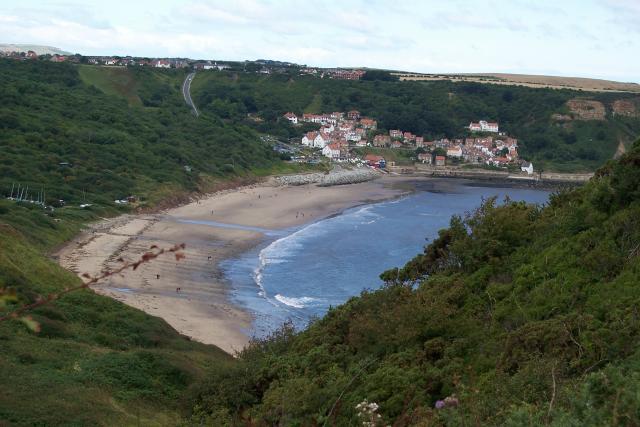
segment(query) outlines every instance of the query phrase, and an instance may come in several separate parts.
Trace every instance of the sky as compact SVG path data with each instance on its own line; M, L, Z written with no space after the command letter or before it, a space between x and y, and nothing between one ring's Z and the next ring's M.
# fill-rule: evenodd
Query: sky
M107 0L18 0L0 0L0 43L43 44L86 55L127 55L151 57L186 57L196 59L241 60L272 59L324 67L367 67L430 73L462 73L495 72L588 77L640 83L640 0L392 0Z

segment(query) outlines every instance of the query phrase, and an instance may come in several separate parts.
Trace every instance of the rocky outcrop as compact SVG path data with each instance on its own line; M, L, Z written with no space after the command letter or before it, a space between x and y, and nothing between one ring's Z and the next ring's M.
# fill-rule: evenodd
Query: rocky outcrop
M615 100L612 104L612 109L614 114L632 117L635 117L639 116L637 107L635 102L631 99L621 99ZM638 102L640 99L638 98L634 101Z
M323 173L317 173L279 176L275 178L276 185L287 185L294 186L312 184L316 184L319 186L328 186L350 184L368 181L379 177L380 173L375 170L368 168L360 168L362 169L336 171L325 174Z
M598 101L583 99L573 99L566 102L566 104L575 120L604 120L606 111L604 104Z

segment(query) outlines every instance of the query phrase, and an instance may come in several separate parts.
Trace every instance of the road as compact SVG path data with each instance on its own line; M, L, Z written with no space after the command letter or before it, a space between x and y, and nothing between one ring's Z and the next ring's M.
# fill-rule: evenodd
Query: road
M192 108L194 114L197 118L200 115L195 105L192 100L190 93L190 87L196 73L192 72L192 73L188 74L183 83L182 90L183 96L187 105Z

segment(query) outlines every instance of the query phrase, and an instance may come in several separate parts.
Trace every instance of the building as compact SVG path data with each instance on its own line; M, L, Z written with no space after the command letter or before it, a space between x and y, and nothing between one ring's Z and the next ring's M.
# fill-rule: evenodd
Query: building
M521 171L525 172L529 175L532 175L534 170L533 171L533 166L531 162L523 161L521 165Z
M298 119L297 115L292 112L287 112L284 116L287 120L293 124L298 124Z
M482 130L480 123L471 122L468 127L471 132L478 132Z
M359 80L366 72L362 70L333 70L328 73L331 78L338 79L355 80Z
M171 66L170 61L165 59L158 59L160 60L153 61L152 64L155 68L170 68Z
M352 110L347 113L347 115L348 119L353 120L359 120L360 118L360 112L356 110Z
M461 158L463 154L462 148L459 146L452 146L454 147L449 147L447 150L447 156L450 157Z
M365 129L374 130L378 129L377 128L377 121L369 118L362 118L360 121L361 126Z
M381 156L371 154L367 154L364 159L367 164L368 165L375 168L385 168L386 164L386 163L385 159Z
M55 54L51 57L50 61L55 62L63 62L67 60L66 56L62 55Z
M433 158L431 153L421 153L419 154L418 155L418 161L428 165L432 164Z
M308 113L303 113L303 116L302 121L306 122L315 123L322 123L323 121L323 116L321 115L312 114Z
M403 132L400 130L390 130L389 133L390 137L393 138L402 138L403 136Z
M341 156L341 148L340 144L336 143L332 143L327 145L323 147L322 152L323 155L333 160L335 159L339 159Z
M377 147L384 147L390 144L391 140L391 138L387 135L376 135L373 140L373 145Z
M436 156L435 159L435 165L438 166L445 166L446 163L445 156Z
M413 133L407 131L403 133L403 137L405 142L410 143L408 142L412 142L415 140L416 136L412 134Z
M415 143L417 148L425 147L424 146L424 138L422 137L416 137L416 139Z
M482 120L477 123L471 122L468 128L472 132L490 132L499 133L499 128L498 123L494 122L489 122Z
M302 139L301 144L307 146L313 146L313 143L318 134L318 132L310 131L305 134Z

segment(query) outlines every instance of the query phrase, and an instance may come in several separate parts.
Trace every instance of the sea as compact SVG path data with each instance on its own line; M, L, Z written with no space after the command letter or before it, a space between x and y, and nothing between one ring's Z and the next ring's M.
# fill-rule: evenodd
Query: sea
M255 338L265 338L288 322L302 329L312 320L325 314L330 307L340 305L365 290L373 290L384 285L378 275L388 269L402 266L419 253L438 235L438 230L448 227L452 215L464 215L477 209L484 200L494 197L501 203L507 197L512 200L543 204L549 200L549 191L539 189L498 186L453 179L419 180L412 184L415 191L408 195L392 200L363 205L346 210L340 214L298 227L266 233L262 244L236 258L222 262L221 268L231 287L231 301L249 311L254 319L251 329L244 332Z

